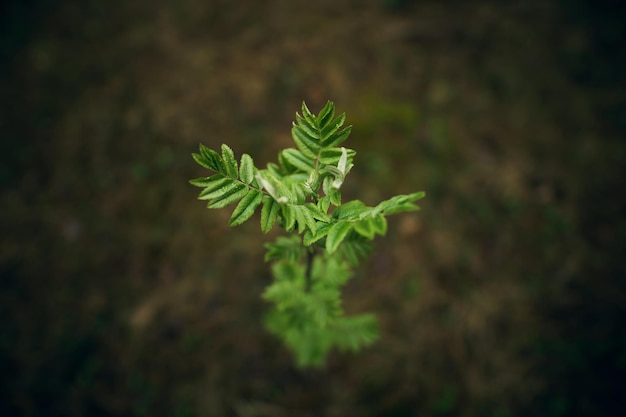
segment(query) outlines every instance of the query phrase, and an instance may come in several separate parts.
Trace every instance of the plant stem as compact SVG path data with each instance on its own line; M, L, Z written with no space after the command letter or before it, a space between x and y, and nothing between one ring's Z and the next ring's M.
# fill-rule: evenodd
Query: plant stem
M305 276L306 281L305 286L305 292L310 292L312 284L312 272L313 260L315 255L314 250L313 248L309 248L308 252L307 253L307 262Z

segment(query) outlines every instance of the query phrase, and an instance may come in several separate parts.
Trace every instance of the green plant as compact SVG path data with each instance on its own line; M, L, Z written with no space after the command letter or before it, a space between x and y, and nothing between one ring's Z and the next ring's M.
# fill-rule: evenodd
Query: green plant
M373 342L378 334L376 318L371 314L345 317L341 305L341 288L351 276L353 268L371 251L372 241L376 235L385 235L387 228L386 215L419 209L414 202L424 196L423 192L395 196L370 208L358 199L342 204L340 188L353 165L355 150L339 147L350 134L351 126L344 127L345 113L335 117L334 104L328 101L316 117L303 102L301 115L297 113L292 129L292 134L296 147L282 150L278 156L278 163L269 163L266 169L257 169L248 154L242 154L239 164L230 146L221 145L221 154L203 145L193 157L198 164L214 172L211 176L190 180L191 184L203 188L198 198L208 201L208 208L217 209L238 202L229 220L229 226L239 225L251 218L257 208L261 207L261 230L267 233L277 224L290 234L267 244L266 261L271 261L274 280L262 296L275 305L266 318L267 328L282 339L295 355L299 366L322 365L329 350L334 347L355 351Z

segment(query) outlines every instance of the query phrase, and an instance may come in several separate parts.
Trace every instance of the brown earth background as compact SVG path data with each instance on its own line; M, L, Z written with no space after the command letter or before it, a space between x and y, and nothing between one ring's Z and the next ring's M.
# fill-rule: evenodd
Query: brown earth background
M368 0L172 1L28 0L2 6L0 80L0 326L0 416L73 416L401 417L616 416L623 407L626 367L626 217L625 6L621 1L451 1ZM290 142L290 124L304 99L315 112L330 98L355 128L346 145L357 151L355 167L344 185L344 200L358 198L371 205L398 193L427 191L421 212L392 217L388 232L345 290L344 307L349 313L375 312L381 324L381 340L357 355L334 352L322 370L296 370L289 352L262 327L265 305L259 296L270 280L262 246L279 234L262 235L257 219L232 230L226 226L231 210L207 211L187 179L206 175L190 158L200 142L214 148L228 142L238 155L249 152L262 167Z

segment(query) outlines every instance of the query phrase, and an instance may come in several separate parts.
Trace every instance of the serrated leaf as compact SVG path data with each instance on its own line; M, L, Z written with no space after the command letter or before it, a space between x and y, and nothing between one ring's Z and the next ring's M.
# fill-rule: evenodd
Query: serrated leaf
M331 186L334 180L331 176L325 176L322 184L322 188L326 196L328 196L330 200L330 196L330 194L333 190Z
M195 161L201 166L208 169L213 169L211 166L209 161L201 155L196 153L192 153L192 156Z
M263 197L263 194L255 190L250 190L242 199L233 212L229 221L229 226L236 226L242 224L252 216L254 212L261 202Z
M306 206L302 205L294 205L293 208L294 214L297 221L299 233L303 233L307 228L315 233L316 227L316 223L314 219L312 214Z
M345 128L338 131L325 138L321 143L323 147L328 148L335 147L339 145L345 141L351 132L352 126L350 125Z
M297 125L294 124L292 128L292 137L296 145L301 152L305 155L310 158L314 158L316 157L320 147L316 142L315 138L309 135Z
M277 219L280 211L280 204L278 203L272 198L268 196L264 196L262 202L263 200L263 205L261 213L261 229L264 233L268 233L271 230Z
M330 229L326 238L326 248L329 253L334 253L339 246L346 237L350 231L352 227L351 223L347 221L337 221Z
M335 323L335 339L339 348L343 350L357 351L364 346L372 344L378 337L378 326L376 318L371 314L364 314L362 315L342 318Z
M200 152L203 158L208 162L210 169L219 172L224 172L222 160L219 154L213 150L201 144L199 145Z
M315 117L309 109L304 101L303 100L302 107L302 115L311 125L316 126L317 126L316 119Z
M286 260L297 264L305 254L305 249L302 247L300 239L297 235L292 235L287 237L283 236L278 237L275 242L269 242L264 245L267 250L265 257L265 261L274 260ZM273 271L282 274L276 275L276 279L282 279L293 280L295 271L289 271L292 272L284 276L281 272L285 272L285 263L280 262L281 265L277 264L272 267ZM301 268L301 265L298 264L292 265L297 268Z
M302 204L305 200L307 195L307 191L305 188L305 180L297 182L289 182L290 189L295 198L293 202L297 204Z
M339 130L343 126L346 116L344 112L334 120L326 125L322 128L321 135L322 141L330 136Z
M376 233L380 235L385 235L387 231L387 221L385 217L381 214L378 214L372 218L372 224Z
M208 187L213 183L216 181L224 178L222 174L217 174L207 177L202 177L189 180L189 183L195 186L200 187Z
M372 244L370 240L367 240L359 235L356 235L356 238L344 241L340 248L341 254L350 264L355 266L359 264L360 260L366 258L372 250Z
M320 153L319 158L320 162L326 165L337 165L343 153L342 148L323 148ZM345 148L347 153L348 161L352 160L356 154L355 150Z
M319 200L317 206L318 204L319 209L325 213L327 213L329 209L331 203L330 198L329 196L324 196Z
M284 225L283 225L286 231L291 231L295 227L296 217L293 209L293 205L287 204L281 205L283 220L284 218Z
M307 134L312 138L319 142L320 135L316 125L298 114L296 114L296 118L297 126L303 130Z
M341 192L337 189L332 189L329 195L330 197L331 203L336 206L340 206L341 204Z
M318 114L317 119L320 127L322 127L322 128L328 124L328 122L332 120L334 116L334 109L335 111L334 105L331 101L327 101L327 102L323 108L322 108Z
M314 233L310 230L306 232L303 238L303 242L305 246L309 246L314 243L325 237L328 233L333 224L334 223L330 223L318 222L316 226L316 229Z
M333 212L333 217L342 220L354 220L360 218L361 214L366 213L372 209L365 205L362 201L358 200L352 200L336 208Z
M358 233L364 237L368 239L373 239L375 235L376 231L373 224L373 219L370 217L364 219L355 221L354 224L354 230Z
M256 177L262 186L277 202L282 204L295 201L295 197L289 188L276 176L268 170L258 170Z
M289 148L282 151L282 154L287 161L293 166L301 170L302 171L309 172L314 169L314 161L306 156L300 151L292 148Z
M240 183L232 183L236 186L232 187L229 187L229 191L218 196L214 198L208 203L207 208L221 208L231 204L241 199L246 196L250 189L244 185Z
M418 206L412 203L417 200L422 198L426 195L423 191L410 194L406 195L401 195L395 196L378 204L375 208L375 212L382 212L387 215L402 212L419 210Z
M278 164L280 167L281 176L286 175L290 175L294 173L299 172L299 169L289 162L285 156L283 152L279 152L278 157Z
M255 173L255 169L253 160L250 155L244 153L241 158L240 169L240 179L246 184L251 184L254 179Z
M274 163L271 162L267 164L267 168L266 171L270 173L276 177L282 177L285 173L283 169L278 165Z
M229 192L233 187L238 187L237 183L233 182L230 178L226 178L219 174L219 178L207 185L205 189L199 194L198 199L203 200L208 200L217 197L222 194Z
M316 205L312 203L307 203L302 207L305 207L311 214L314 218L319 220L323 222L330 222L331 220L330 216L323 211Z
M222 158L224 163L225 173L227 175L231 178L236 179L238 178L238 169L237 162L235 158L233 150L224 143L221 148L222 150Z

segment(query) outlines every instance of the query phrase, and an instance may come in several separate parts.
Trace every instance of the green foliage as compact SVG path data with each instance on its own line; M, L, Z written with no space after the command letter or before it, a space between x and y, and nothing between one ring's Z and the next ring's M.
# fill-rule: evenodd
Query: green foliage
M273 282L262 296L275 306L266 319L267 328L282 339L295 355L298 366L322 366L330 349L336 347L342 350L356 351L374 342L378 335L375 317L369 314L346 317L341 306L341 289L351 276L351 268L370 253L374 237L387 232L387 215L420 209L414 202L425 196L423 192L395 196L371 208L358 200L342 204L340 188L352 167L356 151L340 146L351 133L351 126L344 127L345 113L336 117L333 103L329 101L316 116L304 104L291 129L295 147L282 150L278 156L278 163L269 163L266 169L258 169L250 155L242 154L239 165L232 148L222 144L220 153L201 145L193 157L198 164L214 172L211 176L192 179L190 183L203 189L197 198L207 201L207 208L220 208L237 203L229 220L229 226L237 226L250 219L261 206L260 224L263 232L268 233L276 224L292 234L288 237L280 237L273 243L266 244L266 261L272 262Z

